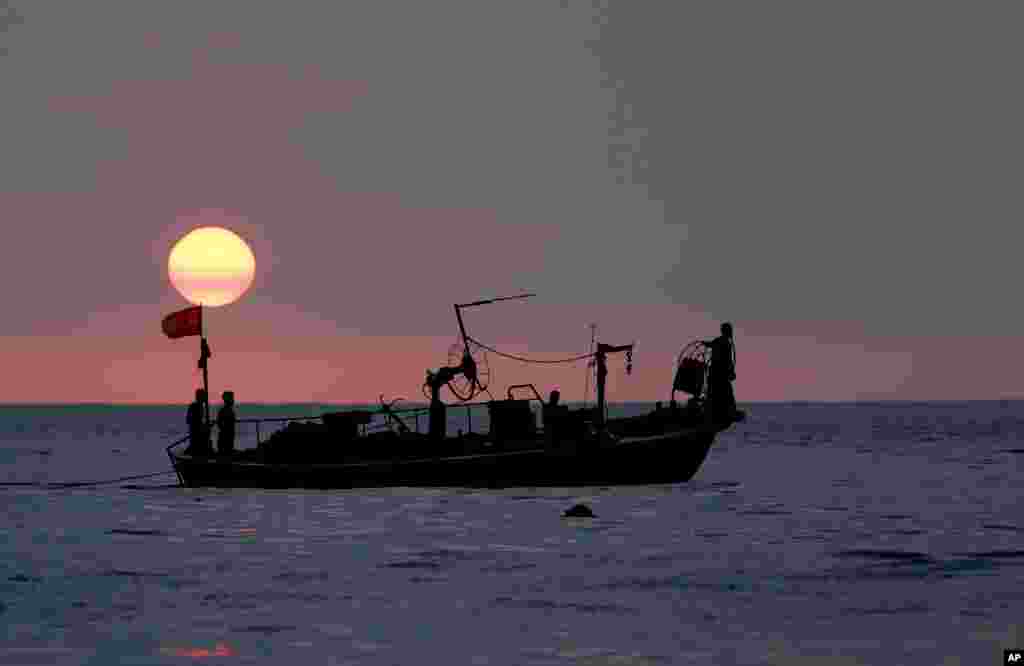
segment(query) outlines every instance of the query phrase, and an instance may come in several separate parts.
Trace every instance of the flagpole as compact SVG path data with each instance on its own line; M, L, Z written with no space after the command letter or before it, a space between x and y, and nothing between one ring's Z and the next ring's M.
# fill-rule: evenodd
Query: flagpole
M208 376L208 359L207 352L208 346L205 336L205 317L202 316L203 307L200 303L201 341L201 345L200 356L202 364L204 390L206 394L205 413L207 432L209 432L211 423L210 414L210 398Z

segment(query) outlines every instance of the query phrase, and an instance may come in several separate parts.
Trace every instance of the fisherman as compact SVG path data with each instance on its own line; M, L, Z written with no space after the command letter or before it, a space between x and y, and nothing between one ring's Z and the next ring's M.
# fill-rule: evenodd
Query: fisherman
M218 413L217 420L218 433L217 444L217 450L219 455L224 456L230 456L234 453L234 449L236 426L236 415L234 409L234 395L233 391L226 391L222 393L223 405Z
M711 409L716 421L723 422L732 422L736 416L736 406L732 382L736 379L735 368L735 348L733 342L733 329L731 323L726 322L721 324L721 335L713 340L701 342L711 350L711 361L709 381L709 399Z
M556 441L564 429L565 415L566 409L560 405L560 391L556 389L550 392L548 402L542 406L542 414L545 438L550 442Z
M186 450L187 455L207 455L210 450L209 432L205 420L207 397L206 391L202 389L196 389L194 401L189 405L186 418L189 431L189 445Z

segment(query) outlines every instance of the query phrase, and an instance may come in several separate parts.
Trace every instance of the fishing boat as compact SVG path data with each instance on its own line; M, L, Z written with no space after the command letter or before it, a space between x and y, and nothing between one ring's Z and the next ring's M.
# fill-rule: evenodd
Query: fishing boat
M527 294L454 305L462 341L453 345L447 366L428 372L423 387L429 406L401 410L381 396L378 408L326 413L318 417L309 416L238 420L256 426L257 446L224 456L182 450L189 437L182 437L167 447L167 453L182 486L201 487L337 489L371 487L472 487L483 488L652 484L686 482L697 473L718 434L745 416L737 410L724 418L710 407L706 388L711 359L693 342L678 358L671 399L665 408L659 402L651 412L628 418L607 418L606 387L609 355L625 354L627 373L631 371L633 345L593 344L590 353L555 361L530 359L503 353L468 336L462 316L463 309L531 295ZM559 404L557 390L545 401L533 384L508 386L504 399L495 399L489 390L487 351L522 362L571 363L587 360L596 370L596 407L575 409ZM448 434L449 409L466 408L467 430ZM476 433L472 427L472 412L486 410L487 427ZM678 389L692 395L684 406L674 399ZM441 398L444 387L457 399L453 406ZM264 440L260 429L269 425L278 428ZM491 399L473 401L484 393ZM426 417L425 432L419 426Z

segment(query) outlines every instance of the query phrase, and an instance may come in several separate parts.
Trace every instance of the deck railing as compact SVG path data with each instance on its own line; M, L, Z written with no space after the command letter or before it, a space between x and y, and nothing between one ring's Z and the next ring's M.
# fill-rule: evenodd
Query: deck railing
M346 410L340 409L335 412L352 411L368 411L373 422L359 427L362 435L394 428L394 417L412 416L414 425L410 430L422 434L421 417L426 416L429 424L429 406L381 409L380 408L361 410L357 408ZM257 448L262 444L262 437L267 424L285 424L314 421L322 422L323 414L313 415L249 418L236 419L236 424L254 424L256 431ZM445 405L449 411L464 408L466 415L467 433L473 433L473 410L489 405L489 400ZM540 396L531 384L509 387L508 398L512 398L512 388L531 388L534 396L527 399L543 403ZM171 450L187 442L189 438L187 434L177 439L167 447L167 452L172 461ZM211 423L211 436L217 424Z
M335 411L369 411L374 422L360 427L363 435L373 432L377 432L394 427L392 416L412 416L414 427L410 429L417 433L422 433L421 417L429 415L430 407L410 407L406 408L383 410L378 409L374 411L356 409ZM236 424L255 424L257 445L261 444L265 424L286 424L299 422L322 421L323 414L313 415L249 418L240 418L236 420ZM461 408L465 408L467 427L468 432L472 432L472 409L487 406L487 401L479 401L446 406L449 410ZM188 439L188 435L184 435L167 447L168 452L173 448L185 443ZM210 424L212 433L217 427L215 422Z

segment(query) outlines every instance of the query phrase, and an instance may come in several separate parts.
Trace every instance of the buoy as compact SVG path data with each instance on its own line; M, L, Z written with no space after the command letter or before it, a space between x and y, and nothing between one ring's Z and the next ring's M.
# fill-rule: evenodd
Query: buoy
M563 517L579 517L592 518L596 516L589 507L583 504L577 504L564 512Z

